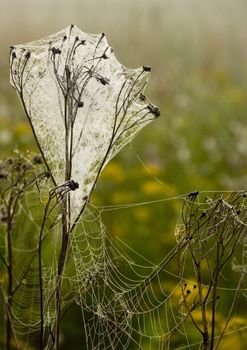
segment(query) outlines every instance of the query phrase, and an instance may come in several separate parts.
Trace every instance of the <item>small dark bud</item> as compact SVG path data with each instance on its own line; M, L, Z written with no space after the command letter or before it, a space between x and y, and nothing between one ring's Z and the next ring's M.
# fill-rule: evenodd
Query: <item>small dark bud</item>
M48 172L47 171L44 175L44 177L48 179L49 177L50 179L50 173Z
M84 196L82 199L85 201L88 201L88 196Z
M245 192L243 195L243 196L245 199L247 195L246 194Z
M32 53L28 51L25 55L25 58L28 60L30 58L31 54Z
M84 45L86 44L86 40L81 40L81 44Z
M69 188L73 191L74 191L79 188L79 183L75 182L74 180L70 180L68 183Z
M67 37L65 34L63 37L63 41L64 41L68 38Z
M198 287L195 285L192 287L195 289Z
M70 26L70 30L72 30L74 28L74 24L71 24Z
M219 300L220 298L220 296L216 296L216 299Z
M102 56L103 59L107 59L108 57L104 52Z
M14 165L14 169L18 171L21 169L21 162L19 161Z
M188 295L191 294L191 290L187 289L189 290L186 290L186 294Z
M34 164L42 164L42 157L38 155L36 155L33 159Z
M79 41L79 37L77 35L75 38L75 41Z
M139 97L141 101L145 101L146 99L146 98L144 94L140 93Z
M105 78L102 77L98 80L100 81L102 85L106 85L109 84L109 80Z
M188 196L189 199L193 200L199 195L199 191L193 191L195 192L191 192Z
M187 283L186 284L185 282L184 287L187 287Z
M52 52L54 55L59 54L61 54L61 50L58 48L52 47Z
M27 163L25 164L23 164L22 167L24 170L29 170L31 167L31 165Z
M147 107L150 112L156 117L159 117L160 115L160 109L159 111L158 107L152 105L148 105Z
M236 212L237 216L238 215L242 212L241 211L239 208Z
M16 57L16 52L14 50L12 53L12 59L15 59Z
M141 68L143 68L143 71L148 72L152 71L151 70L151 68L152 67L145 65Z
M195 192L191 192L190 195L193 196L198 196L199 195L199 191L193 191Z
M102 39L105 35L105 33L104 32L100 35L102 35Z
M78 104L78 108L82 108L84 106L84 102L83 101L79 101Z
M205 217L206 216L206 212L202 212L201 217Z

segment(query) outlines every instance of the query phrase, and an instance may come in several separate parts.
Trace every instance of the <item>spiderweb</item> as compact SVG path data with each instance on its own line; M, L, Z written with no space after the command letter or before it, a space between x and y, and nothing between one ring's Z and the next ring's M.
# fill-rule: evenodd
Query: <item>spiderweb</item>
M210 343L211 348L219 343L229 331L229 326L240 299L246 297L246 193L242 191L223 193L192 193L171 198L162 198L158 200L161 204L176 200L180 201L181 210L180 219L174 231L174 246L159 264L153 263L134 250L107 230L102 221L102 213L113 210L120 211L133 206L154 205L150 202L106 207L96 207L88 201L101 172L112 157L140 131L142 127L159 115L159 110L143 95L150 69L147 65L137 69L128 69L117 61L103 34L98 35L86 34L73 25L57 33L37 41L12 47L10 56L11 82L17 91L29 120L50 176L37 181L38 190L31 188L21 196L15 225L22 227L23 233L13 234L12 250L15 255L13 278L14 285L9 294L1 286L1 294L6 309L10 314L16 343L37 344L35 339L41 324L45 327L41 332L47 342L47 349L53 349L54 328L75 303L81 311L81 348L90 350L121 349L145 349L205 348ZM229 293L230 308L222 308L217 293L222 290ZM1 242L1 264L6 265L6 242ZM63 244L68 237L69 242L63 263L59 266ZM228 271L233 268L237 274L229 279ZM216 319L219 311L222 321L219 325ZM66 226L68 235L60 236Z
M118 62L103 33L98 35L84 33L75 26L71 25L63 30L40 40L25 44L12 47L10 58L10 80L20 97L39 146L56 185L60 185L71 179L77 181L80 186L78 190L70 194L71 200L71 213L73 220L77 217L83 205L95 186L99 174L112 157L118 153L123 146L130 142L139 130L159 115L159 110L148 101L144 94L150 67L144 66L137 69L128 69Z
M208 296L205 302L208 327L212 324L211 313L214 288L208 294L215 264L215 251L224 244L225 249L223 257L226 263L215 289L219 295L225 293L237 312L236 298L243 303L246 296L247 287L245 278L246 260L246 191L219 193L192 193L171 198L159 198L160 205L174 201L180 201L181 213L174 234L174 246L159 264L155 264L130 247L115 235L109 234L102 221L103 212L128 210L137 206L153 206L155 201L142 203L131 203L119 206L88 206L71 237L70 251L63 279L63 311L66 319L66 311L75 302L80 309L82 321L78 326L81 333L81 349L198 349L202 347L200 332L194 328L192 318L201 328L200 288L204 299ZM37 243L42 217L41 213L47 199L47 190L53 185L45 178L38 183L39 193L36 186L24 195L19 208L18 216L21 222L25 216L25 225L22 224L22 235L15 235L14 250L18 263L15 267L16 290L13 300L13 325L20 345L32 343L39 329L40 319L39 275L37 259ZM45 318L46 327L51 329L56 317L55 296L58 249L60 238L58 234L61 225L60 210L53 206L46 223L43 242L42 271ZM215 340L219 339L230 310L216 298L217 317L224 321L216 325ZM226 329L223 336L236 332L245 332L247 326L242 318L242 324ZM195 261L202 263L203 280L198 279ZM229 273L232 269L237 272L229 277ZM223 233L225 242L219 241Z

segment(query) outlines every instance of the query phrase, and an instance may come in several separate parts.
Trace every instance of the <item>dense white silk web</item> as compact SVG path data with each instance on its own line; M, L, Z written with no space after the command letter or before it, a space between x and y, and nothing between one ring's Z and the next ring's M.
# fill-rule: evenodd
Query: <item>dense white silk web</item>
M118 62L103 33L99 35L85 34L76 27L72 25L57 33L33 42L12 47L10 58L11 76L11 83L19 94L32 127L41 151L54 180L56 186L61 185L71 179L79 183L79 189L71 193L71 221L77 217L83 205L90 195L96 183L99 174L112 157L116 155L123 146L130 142L139 130L160 114L158 108L149 103L144 95L144 91L150 70L149 66L144 66L137 69L128 69Z

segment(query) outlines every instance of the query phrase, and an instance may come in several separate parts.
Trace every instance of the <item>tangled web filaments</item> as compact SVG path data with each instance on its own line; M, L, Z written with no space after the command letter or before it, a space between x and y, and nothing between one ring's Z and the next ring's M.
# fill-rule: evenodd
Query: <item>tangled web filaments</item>
M12 47L10 57L10 79L21 100L42 154L56 186L60 185L71 179L79 182L79 190L70 194L71 218L76 219L82 207L94 188L99 174L108 162L146 125L160 115L158 108L151 104L144 94L145 89L150 71L150 67L146 66L135 69L128 69L118 62L103 33L99 35L83 33L77 26L72 25L59 32L39 40L29 43Z
M236 310L236 299L245 298L246 292L245 268L246 264L246 215L245 192L234 192L220 195L193 193L187 196L177 197L182 203L181 220L176 229L175 235L177 242L171 250L158 265L154 264L135 252L117 237L108 234L100 216L104 210L117 210L117 207L103 208L95 208L89 204L75 230L71 235L67 261L63 277L62 298L62 317L66 317L66 312L75 302L81 313L82 320L78 328L81 333L81 349L161 349L176 348L176 344L189 348L200 348L202 343L199 330L193 331L192 317L201 328L202 304L206 310L212 310L214 290L219 295L224 292ZM40 206L44 206L44 193L40 184L38 197L36 186L25 192L19 205L17 228L22 224L23 229L21 237L15 233L13 244L16 262L14 266L14 289L12 307L13 326L16 336L28 343L32 334L39 332L40 322L40 304L39 274L37 254L37 237L39 233L39 225L42 220ZM43 245L42 266L44 324L47 330L52 329L57 316L55 294L57 279L58 249L60 240L61 220L60 210L56 207L47 219ZM215 327L216 340L228 333L227 315L230 310L216 298L215 313L225 321ZM213 272L217 262L217 249L224 247L222 258L226 263L219 276L216 284ZM212 312L206 312L208 328L212 323ZM197 278L201 268L204 280ZM42 178L45 188L48 180ZM232 266L235 272L229 277ZM25 216L25 227L21 222ZM220 239L224 234L224 240Z

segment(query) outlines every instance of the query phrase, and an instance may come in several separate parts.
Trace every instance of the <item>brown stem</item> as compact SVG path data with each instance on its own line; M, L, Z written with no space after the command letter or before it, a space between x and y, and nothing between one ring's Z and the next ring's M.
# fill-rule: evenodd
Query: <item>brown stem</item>
M213 350L214 348L215 334L215 321L216 311L217 291L217 287L220 270L220 247L218 241L217 244L217 256L216 265L212 278L213 279L212 284L212 290L213 288L212 294L213 292L212 299L212 309L211 328L211 333L210 350Z
M45 208L41 227L39 237L38 255L39 269L39 278L40 298L40 350L43 350L44 344L44 317L43 298L43 283L42 276L43 278L42 267L42 252L43 232L45 225L47 217L49 205L50 205L51 198L49 198Z
M55 349L57 350L59 345L59 337L60 327L59 327L61 311L61 299L62 283L62 279L66 260L68 244L69 239L68 220L68 214L67 209L68 205L68 200L67 195L64 199L62 206L62 241L58 265L56 293L56 315L55 332L54 337L55 341L54 348Z
M237 301L237 299L241 290L242 283L243 283L246 276L246 272L247 271L243 270L234 296L234 298L230 308L226 322L222 331L218 339L214 350L217 350L220 343L223 337L224 336L230 321L233 311Z
M12 302L13 280L13 272L12 267L13 269L12 244L12 229L11 210L10 208L11 204L11 200L10 202L8 212L7 234L7 239L8 261L7 266L8 264L8 292L7 303L6 308L7 306L6 321L6 350L10 350L11 348L11 339L12 333L11 328L12 330L11 314Z
M55 304L56 312L56 317L54 331L54 349L58 350L59 346L60 320L61 310L61 301L62 283L62 279L66 260L67 252L69 237L69 230L70 232L69 223L70 209L69 200L70 194L66 194L62 202L62 239L60 252L59 257L57 274L56 295L56 300ZM67 93L64 97L64 115L65 137L65 172L64 174L65 182L70 180L71 166L71 162L69 154L70 146L69 142L73 142L70 138L69 140L70 134L71 121L69 119L70 116L68 104L69 101L68 96L68 87L69 81L67 76Z

